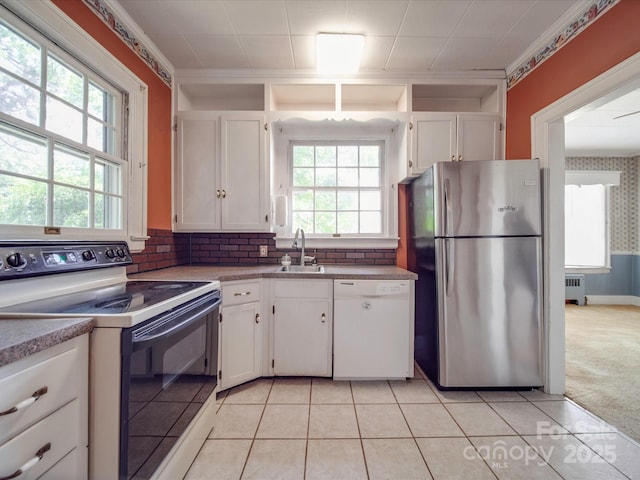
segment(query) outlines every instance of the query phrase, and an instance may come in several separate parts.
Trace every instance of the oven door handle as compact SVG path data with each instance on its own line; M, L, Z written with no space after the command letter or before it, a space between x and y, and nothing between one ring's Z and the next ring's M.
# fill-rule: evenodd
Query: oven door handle
M217 308L221 302L218 300L214 303L206 306L206 307L197 309L193 312L186 312L190 315L185 319L158 332L154 331L154 333L132 339L133 352L145 348L150 344L169 335L174 335L190 327L191 324L199 318L208 314Z

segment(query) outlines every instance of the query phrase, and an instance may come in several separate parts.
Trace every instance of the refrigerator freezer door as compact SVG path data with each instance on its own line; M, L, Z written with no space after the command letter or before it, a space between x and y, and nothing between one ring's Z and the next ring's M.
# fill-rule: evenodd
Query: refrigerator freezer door
M484 236L510 236L541 235L539 165L538 160L515 160L511 161L441 162L435 164L433 175L435 211L435 237Z
M444 387L529 387L542 385L541 370L541 306L540 301L541 281L539 270L541 255L541 239L536 237L436 239L436 259L438 275L438 354L439 358L438 383Z

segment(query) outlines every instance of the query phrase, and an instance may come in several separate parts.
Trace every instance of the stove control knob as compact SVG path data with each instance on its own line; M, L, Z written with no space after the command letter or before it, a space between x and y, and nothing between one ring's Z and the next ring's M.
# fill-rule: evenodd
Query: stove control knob
M117 256L120 258L125 258L126 254L124 250L120 248L116 250Z
M85 261L90 261L96 258L92 250L86 250L82 252L82 259Z
M106 255L109 259L113 259L115 256L115 252L114 250L109 248L110 249L106 249L105 253Z
M18 268L23 267L25 266L27 262L23 254L16 252L16 253L9 255L6 260L6 263L10 266L14 268Z

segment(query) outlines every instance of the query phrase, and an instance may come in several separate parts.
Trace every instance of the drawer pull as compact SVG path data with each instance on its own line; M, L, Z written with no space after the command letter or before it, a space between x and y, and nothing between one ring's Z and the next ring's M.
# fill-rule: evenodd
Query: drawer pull
M51 443L47 443L36 452L34 457L29 460L13 473L7 476L1 477L0 476L0 480L8 480L16 478L20 476L25 473L37 464L43 457L45 453L51 449Z
M256 312L255 319L256 324L259 324L261 319L260 315L261 314L257 313Z
M11 408L0 413L0 417L1 416L9 415L29 406L39 399L41 396L45 395L48 391L48 387L44 386L33 393L31 397L21 401ZM12 478L11 476L7 478Z
M321 318L322 323L325 323L327 319L327 317L325 313L322 313Z
M251 291L246 291L248 292L236 292L235 291L234 296L246 296L251 294Z

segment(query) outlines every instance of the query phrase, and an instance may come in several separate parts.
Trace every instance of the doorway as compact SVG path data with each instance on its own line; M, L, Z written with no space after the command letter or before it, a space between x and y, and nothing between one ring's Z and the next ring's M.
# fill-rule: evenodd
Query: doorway
M540 158L543 171L545 247L544 255L545 285L545 333L547 349L545 353L546 364L545 379L545 391L552 393L565 393L565 350L564 259L564 211L557 205L564 205L565 137L564 117L595 102L605 103L622 92L628 92L640 86L640 54L637 54L532 116L532 134L533 156Z
M633 252L638 252L638 165L640 145L637 133L640 129L640 89L626 94L626 85L565 117L565 297L569 302L565 308L566 362L566 396L636 440L640 440L640 407L636 400L640 384L637 373L640 369L640 307L634 306L633 283L637 272L633 271Z

